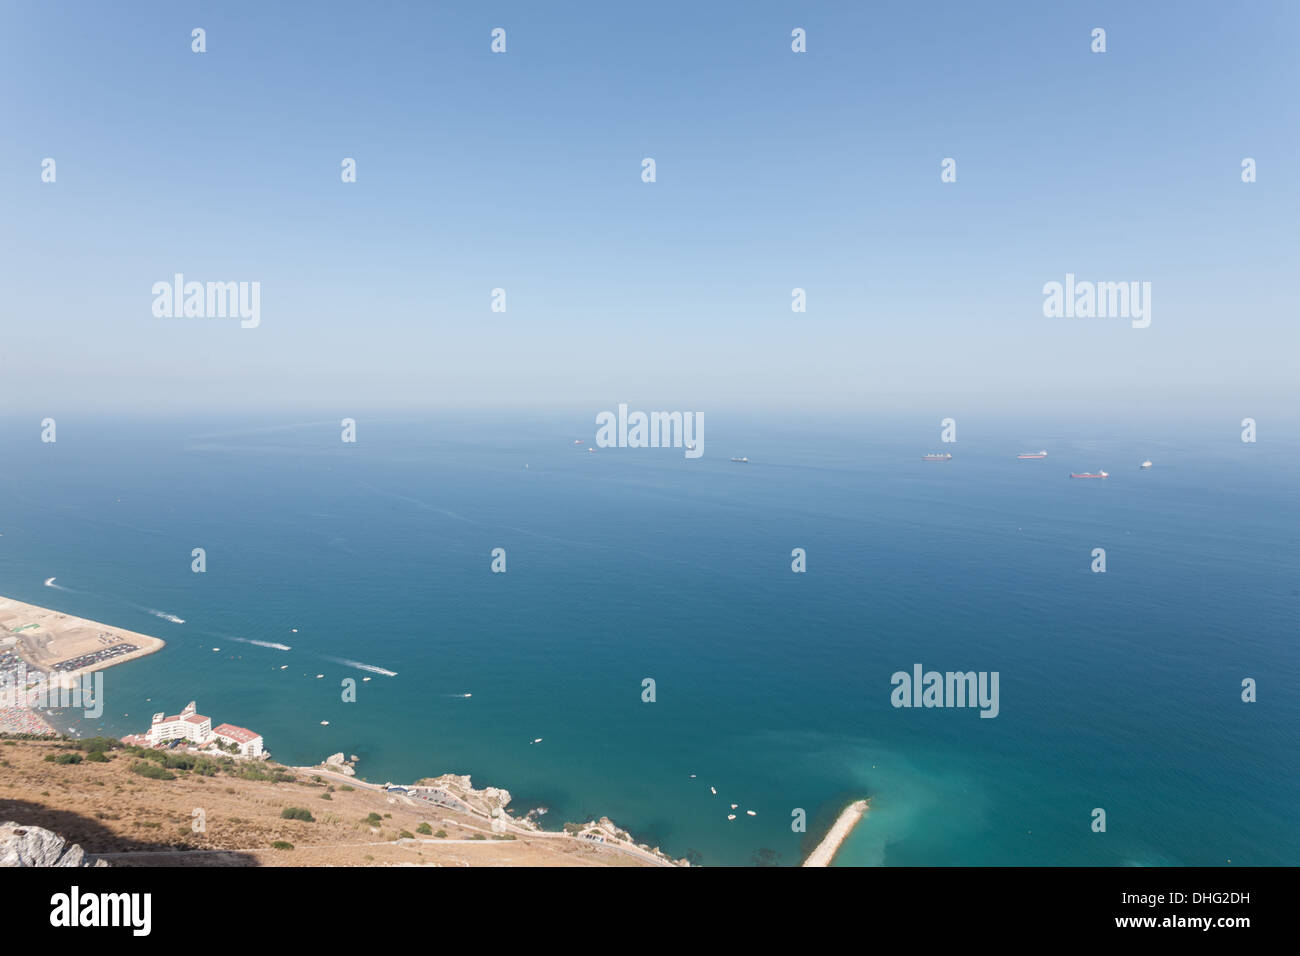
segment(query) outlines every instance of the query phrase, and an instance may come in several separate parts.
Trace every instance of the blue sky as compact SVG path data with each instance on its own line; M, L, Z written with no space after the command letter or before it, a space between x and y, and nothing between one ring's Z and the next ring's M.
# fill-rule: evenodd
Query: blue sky
M1112 408L1227 417L1287 412L1297 382L1297 45L1300 11L1293 3L340 4L7 2L0 13L0 179L3 189L0 397L8 407L54 415L93 410L470 407L815 409L847 411ZM1085 279L1152 282L1152 324L1044 318L1041 287L1070 271ZM261 327L241 330L236 319L156 319L151 286L179 271L189 279L261 282ZM807 29L808 53L790 52L791 28ZM790 289L807 289L808 312L790 312ZM490 53L492 28L507 29L507 54ZM957 159L958 182L939 182L942 158ZM1259 182L1240 182L1240 161L1256 158ZM508 312L489 311L492 288L507 289ZM1092 28L1107 29L1107 53L1089 51ZM207 53L190 52L191 28L207 30ZM358 182L340 182L342 158L357 159ZM40 182L42 158L57 160L57 183ZM658 182L640 181L645 156L656 159Z

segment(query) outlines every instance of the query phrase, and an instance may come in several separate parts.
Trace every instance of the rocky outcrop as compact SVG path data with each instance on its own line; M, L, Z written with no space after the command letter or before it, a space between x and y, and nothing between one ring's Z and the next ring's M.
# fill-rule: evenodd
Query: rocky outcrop
M351 763L355 763L357 758L354 755L351 762L346 760L343 753L339 752L328 757L321 766L325 769L350 776L355 775L355 770Z
M509 791L501 788L491 787L475 790L469 775L445 774L435 778L426 778L419 781L416 786L435 788L453 796L475 811L489 817L502 815L512 798Z
M37 827L24 826L13 822L0 823L0 867L79 867L108 866L105 862L87 855L78 845L69 843L53 832Z

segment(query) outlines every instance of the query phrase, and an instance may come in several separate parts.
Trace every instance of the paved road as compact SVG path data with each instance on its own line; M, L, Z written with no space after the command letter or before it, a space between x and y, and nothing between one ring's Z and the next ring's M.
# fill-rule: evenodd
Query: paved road
M607 849L626 854L655 866L671 867L676 865L640 848L632 843L607 836L604 842L589 841L561 832L536 830L525 827L506 817L506 831L529 838L556 839L579 843L590 847ZM308 774L314 774L344 782L351 786L387 793L384 785L368 783L338 772L308 767L296 767L291 769ZM490 818L467 807L463 812L491 823ZM415 798L428 805L448 809L425 798ZM415 800L406 795L405 801L415 806ZM449 842L436 840L426 841L421 842ZM458 821L457 825L465 825Z

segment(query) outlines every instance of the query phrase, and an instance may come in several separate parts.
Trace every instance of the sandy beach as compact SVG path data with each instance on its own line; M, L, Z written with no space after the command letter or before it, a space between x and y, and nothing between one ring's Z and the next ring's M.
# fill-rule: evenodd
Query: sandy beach
M67 678L97 671L156 652L166 645L161 639L0 596L0 638L12 640L12 645L4 648L23 660L29 667Z
M829 866L840 846L868 810L868 800L858 800L849 805L839 816L827 834L802 865L806 867L824 867Z
M160 639L0 596L0 685L12 685L26 671L26 684L30 690L0 698L0 732L22 734L58 732L44 714L32 704L39 687L69 686L81 675L92 673L160 650L166 643Z

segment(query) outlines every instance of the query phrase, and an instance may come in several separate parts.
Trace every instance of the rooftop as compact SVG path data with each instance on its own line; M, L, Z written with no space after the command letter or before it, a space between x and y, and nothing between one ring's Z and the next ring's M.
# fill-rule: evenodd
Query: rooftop
M227 737L241 744L246 744L261 737L262 736L248 729L228 724L223 724L213 729L214 734L220 736Z

